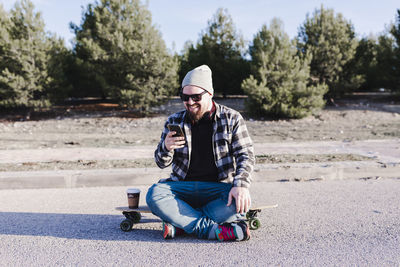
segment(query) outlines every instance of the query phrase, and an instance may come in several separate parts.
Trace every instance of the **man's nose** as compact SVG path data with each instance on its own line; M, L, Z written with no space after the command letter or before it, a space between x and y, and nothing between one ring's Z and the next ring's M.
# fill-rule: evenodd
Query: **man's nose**
M190 96L189 99L187 102L189 105L192 105L197 102L193 101L193 100Z

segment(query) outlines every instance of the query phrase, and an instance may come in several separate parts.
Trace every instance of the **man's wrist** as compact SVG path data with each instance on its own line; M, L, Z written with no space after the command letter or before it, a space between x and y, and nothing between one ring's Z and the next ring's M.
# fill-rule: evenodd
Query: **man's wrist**
M233 185L233 187L237 187L250 188L250 183L246 181L242 180L234 180Z

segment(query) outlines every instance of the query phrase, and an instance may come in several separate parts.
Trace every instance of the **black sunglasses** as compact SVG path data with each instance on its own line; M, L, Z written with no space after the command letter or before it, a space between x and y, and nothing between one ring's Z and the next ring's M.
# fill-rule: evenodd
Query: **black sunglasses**
M180 95L181 100L185 102L189 101L189 97L190 99L191 97L194 102L198 102L202 100L202 95L203 95L208 92L206 91L201 92L203 93L197 94L188 95L181 92Z

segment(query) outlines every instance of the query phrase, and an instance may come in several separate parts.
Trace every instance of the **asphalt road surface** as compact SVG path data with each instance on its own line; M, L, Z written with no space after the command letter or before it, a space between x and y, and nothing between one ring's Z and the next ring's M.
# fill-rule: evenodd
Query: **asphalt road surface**
M156 216L144 214L142 222L134 226L134 230L130 232L122 232L118 227L124 216L113 208L126 204L125 187L108 187L61 189L40 189L0 190L0 266L53 266L66 265L89 266L99 265L140 266L217 266L250 265L259 266L274 265L291 266L295 265L384 266L400 266L400 178L398 179L314 181L310 182L262 182L254 183L251 189L253 204L280 204L277 208L263 211L260 215L262 225L260 229L252 232L251 240L243 242L220 243L216 241L199 240L192 236L177 237L173 240L163 240L161 234L161 222ZM142 189L141 200L143 205L146 186L138 186Z

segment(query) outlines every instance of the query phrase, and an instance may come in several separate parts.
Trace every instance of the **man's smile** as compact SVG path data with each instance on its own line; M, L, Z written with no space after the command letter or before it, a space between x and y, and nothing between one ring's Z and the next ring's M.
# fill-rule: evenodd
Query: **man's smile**
M188 105L188 107L189 111L193 112L197 112L199 110L200 106L201 105L195 104L193 105Z

